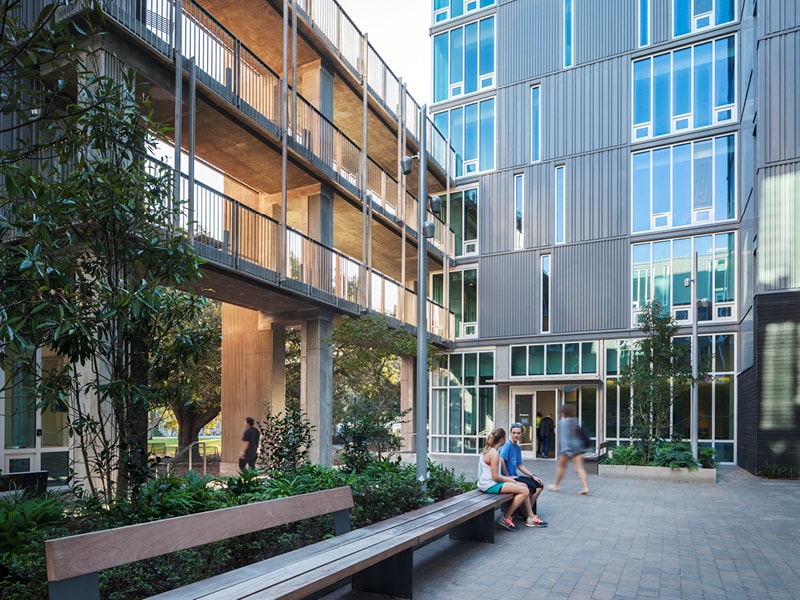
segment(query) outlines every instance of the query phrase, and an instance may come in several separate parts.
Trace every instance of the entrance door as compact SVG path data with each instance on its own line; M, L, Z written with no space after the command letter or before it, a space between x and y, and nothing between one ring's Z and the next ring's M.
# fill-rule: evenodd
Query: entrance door
M514 423L518 423L522 424L522 436L520 442L521 450L533 450L533 440L535 433L535 421L533 417L533 408L534 394L515 394L514 399Z
M557 394L556 390L542 390L536 392L535 412L543 417L550 416L554 424L557 423L557 403L556 405ZM556 454L556 441L554 435L550 440L549 448L547 448L547 454L546 458L555 458ZM541 452L545 449L541 443L537 449L537 456L541 456Z

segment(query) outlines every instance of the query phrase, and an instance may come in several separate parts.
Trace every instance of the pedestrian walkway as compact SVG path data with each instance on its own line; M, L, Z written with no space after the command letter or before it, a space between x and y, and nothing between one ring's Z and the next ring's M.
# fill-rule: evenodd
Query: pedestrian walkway
M589 475L591 496L579 496L580 484L570 465L559 492L544 491L539 500L539 515L550 523L548 528L520 528L512 533L498 528L494 545L454 541L443 537L415 552L414 600L452 599L465 600L583 598L590 599L684 598L712 600L735 599L800 599L800 481L763 480L733 465L718 468L716 484L688 484L606 479ZM473 479L476 472L476 456L433 455L429 458ZM530 453L524 463L547 483L553 482L555 460L533 459ZM381 596L351 592L347 586L324 597L328 600L371 600Z

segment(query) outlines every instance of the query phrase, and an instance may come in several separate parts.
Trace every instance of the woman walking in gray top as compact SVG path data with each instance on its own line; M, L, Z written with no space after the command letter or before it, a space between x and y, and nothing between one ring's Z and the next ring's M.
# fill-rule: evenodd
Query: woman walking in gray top
M561 410L561 416L556 431L557 435L558 459L554 484L547 487L551 491L557 492L565 472L567 463L571 461L582 485L581 495L590 495L586 472L583 465L583 453L585 449L580 433L580 422L573 414L570 405L562 405Z

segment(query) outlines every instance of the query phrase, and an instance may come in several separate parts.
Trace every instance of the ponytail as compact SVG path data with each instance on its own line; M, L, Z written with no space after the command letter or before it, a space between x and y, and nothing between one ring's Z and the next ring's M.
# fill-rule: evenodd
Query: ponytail
M498 440L506 438L506 431L502 428L496 428L487 436L485 446L483 452L484 454L494 446Z

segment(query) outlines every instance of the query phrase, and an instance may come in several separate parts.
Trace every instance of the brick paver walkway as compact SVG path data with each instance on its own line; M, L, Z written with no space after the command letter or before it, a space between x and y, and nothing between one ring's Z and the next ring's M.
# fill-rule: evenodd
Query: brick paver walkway
M592 496L579 496L580 484L571 466L558 493L545 491L539 501L539 515L550 523L546 529L520 527L516 533L498 529L495 545L453 541L445 537L415 551L414 600L451 599L495 600L499 598L530 599L591 599L682 598L714 600L733 599L800 599L800 482L760 479L733 465L719 468L716 485L647 482L589 477ZM472 477L477 458L435 455L430 457ZM526 457L526 464L549 484L553 479L555 462L533 458ZM326 596L326 600L372 600L379 596L351 592L348 586Z

